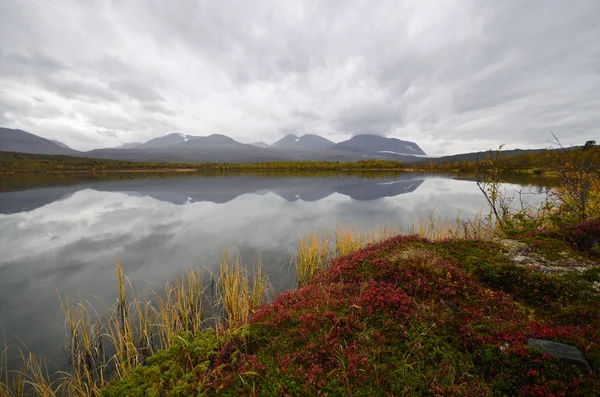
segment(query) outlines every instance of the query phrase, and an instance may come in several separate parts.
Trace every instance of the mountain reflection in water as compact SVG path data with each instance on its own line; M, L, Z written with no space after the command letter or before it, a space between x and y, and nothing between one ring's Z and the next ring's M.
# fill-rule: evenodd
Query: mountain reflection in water
M338 192L355 200L372 200L384 197L389 197L412 192L420 186L424 180L411 175L377 178L360 178L349 176L325 177L301 177L293 178L250 176L184 177L161 179L146 179L102 182L63 187L55 187L0 193L0 213L6 214L32 210L63 198L75 192L89 188L105 192L121 192L134 195L151 197L161 201L177 204L188 204L194 202L226 203L244 194L273 192L288 201L302 200L307 201L318 201Z

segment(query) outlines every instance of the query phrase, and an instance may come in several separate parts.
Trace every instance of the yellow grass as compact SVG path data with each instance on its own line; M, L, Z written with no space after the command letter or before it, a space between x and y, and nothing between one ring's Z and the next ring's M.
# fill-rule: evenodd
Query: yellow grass
M488 239L495 236L495 226L490 224L483 216L481 212L477 214L470 220L462 220L460 212L455 219L444 219L434 210L424 217L417 217L409 227L377 227L373 229L367 229L338 224L333 233L333 247L330 243L330 233L326 232L322 233L310 232L301 236L299 240L297 252L293 261L295 265L298 281L298 285L302 286L309 282L316 274L327 268L329 261L337 257L346 255L356 251L367 245L379 242L397 235L416 235L434 241L456 238Z
M253 275L249 275L248 271L242 264L238 254L234 259L226 247L222 252L220 264L220 298L225 314L225 318L229 327L236 328L247 325L251 316L259 307L263 297L268 288L268 283L263 273L263 266L260 260Z
M303 285L309 281L312 277L325 268L330 251L329 242L328 237L322 238L316 233L309 233L300 237L298 245L297 258L295 262L296 271L299 285Z

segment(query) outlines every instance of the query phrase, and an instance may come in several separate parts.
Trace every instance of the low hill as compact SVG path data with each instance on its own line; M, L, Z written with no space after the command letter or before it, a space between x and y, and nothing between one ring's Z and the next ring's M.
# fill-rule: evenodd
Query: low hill
M415 142L405 141L395 138L388 138L375 135L361 134L363 135L357 135L346 141L341 142L333 146L332 148L338 150L354 152L373 153L385 153L401 155L424 155L426 154Z
M20 152L38 154L53 154L76 155L81 153L67 147L63 144L52 141L27 132L19 129L0 128L0 151Z
M51 141L62 147L68 149L72 149L69 146L58 140L49 140Z
M113 148L115 149L131 149L139 146L143 144L144 143L138 142L132 142L128 143L125 143L116 147Z

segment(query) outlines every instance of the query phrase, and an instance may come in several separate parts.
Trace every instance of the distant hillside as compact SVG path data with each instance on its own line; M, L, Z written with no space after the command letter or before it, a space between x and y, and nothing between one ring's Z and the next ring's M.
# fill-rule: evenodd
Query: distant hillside
M190 147L213 147L228 146L232 145L237 146L252 146L243 144L225 135L219 134L214 134L207 136L189 136L187 141L185 142L185 146Z
M268 148L269 146L269 145L262 141L258 141L260 142L255 142L250 145L261 148Z
M136 148L140 149L153 148L163 148L167 147L176 146L185 143L189 139L188 135L177 133L172 133L167 135L160 137L152 139L146 142L136 146Z
M179 147L186 147L188 148L202 146L208 147L241 144L231 138L221 134L214 134L207 136L197 136L178 133L173 133L161 137L155 138L142 144L135 146L136 149L159 149Z
M310 134L306 134L299 137L293 134L289 134L284 137L271 145L272 148L292 148L315 149L322 149L331 148L335 143L329 140L318 135Z
M59 144L50 140L38 136L19 129L0 128L0 151L18 152L40 154L55 154L76 155L81 153L67 147L63 144Z
M355 152L378 153L386 153L402 155L423 155L427 154L415 143L394 138L388 138L375 135L361 134L353 137L349 140L341 142L333 146L332 149Z
M50 140L50 141L55 143L60 146L67 149L72 149L67 145L65 144L60 141L56 140Z
M488 155L490 151L481 151L477 152L472 152L453 155L444 156L436 158L429 158L421 159L418 161L435 162L442 163L447 162L474 161L481 160L485 159ZM515 149L513 150L502 150L499 157L513 157L529 153L542 152L547 149Z
M137 147L143 144L140 142L132 142L128 143L125 143L119 146L113 148L118 149L129 149Z

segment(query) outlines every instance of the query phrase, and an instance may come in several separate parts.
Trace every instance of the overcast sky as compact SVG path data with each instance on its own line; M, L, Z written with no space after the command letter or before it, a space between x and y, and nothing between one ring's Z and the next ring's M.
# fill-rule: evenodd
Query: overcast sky
M176 131L194 135L225 134L243 142L272 142L288 133L316 133L338 142L358 133L371 133L415 141L430 155L490 149L505 141L508 148L546 147L552 130L567 144L579 144L591 139L600 140L600 0L480 1L456 0L325 1L63 0L0 0L0 126L23 129L83 150L145 140Z

